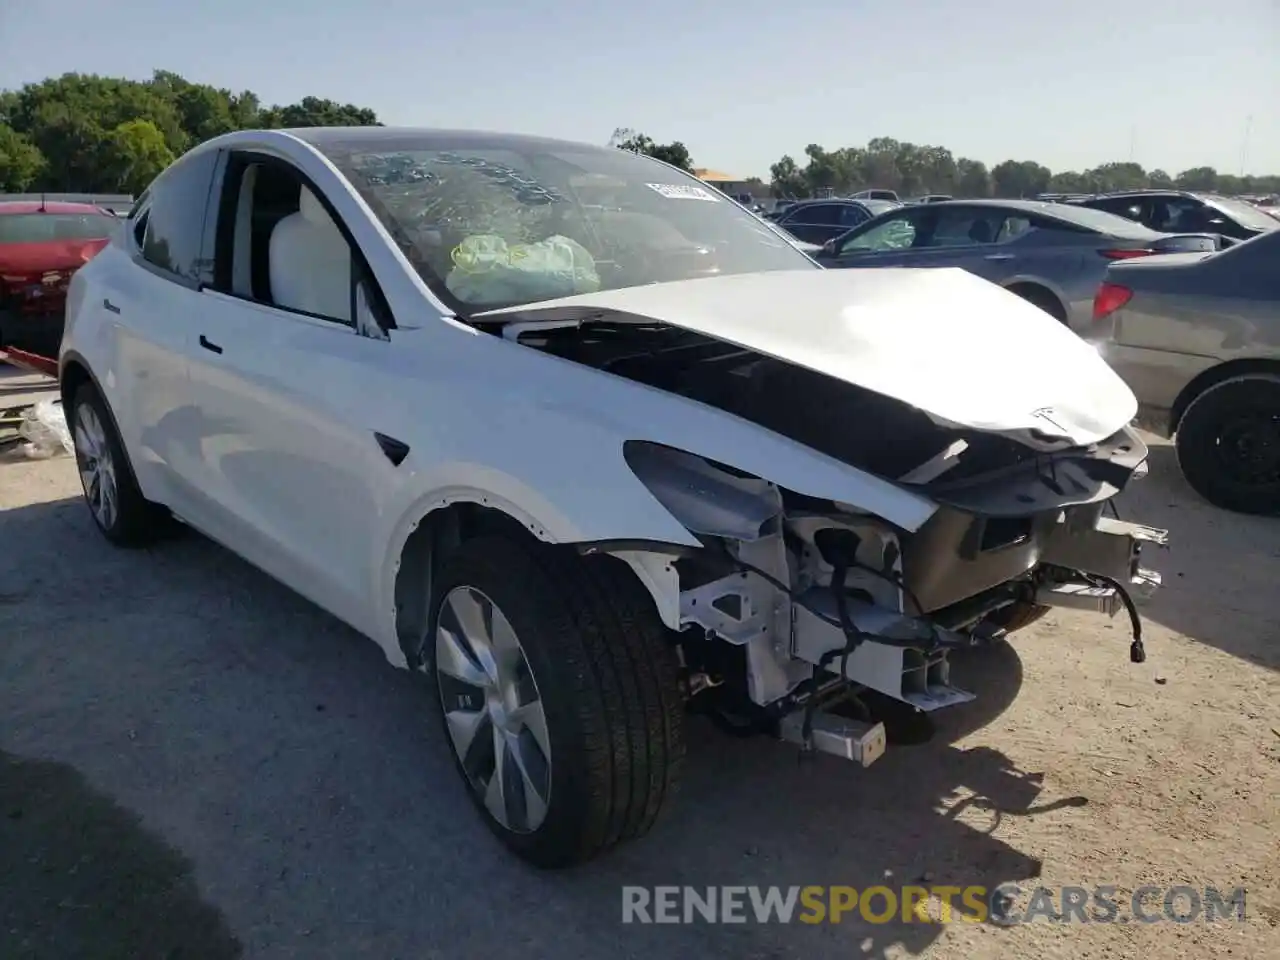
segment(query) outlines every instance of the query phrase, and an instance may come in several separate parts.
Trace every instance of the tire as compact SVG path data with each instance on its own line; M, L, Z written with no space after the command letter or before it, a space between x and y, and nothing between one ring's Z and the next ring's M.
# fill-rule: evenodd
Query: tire
M1038 307L1061 323L1067 324L1067 314L1062 305L1053 294L1043 288L1032 286L1013 286L1009 291Z
M676 787L684 755L683 710L674 651L648 594L625 563L610 557L584 558L558 547L489 536L467 541L445 560L433 597L431 623L421 656L457 768L486 825L517 855L540 868L560 868L586 862L616 845L647 834ZM495 714L476 697L491 705L498 682L488 692L456 678L485 664L479 642L450 646L449 636L470 636L461 624L476 619L459 615L473 601L489 614L479 619L495 637L504 618L523 657L507 659L521 679L508 685L518 693ZM493 802L495 742L506 737L504 770L511 774L518 755L531 776L518 782L522 800ZM534 699L544 719L545 751L534 732L536 724L520 727L516 713L527 719ZM456 741L454 730L477 730L466 748L464 735ZM468 662L459 670L458 650L468 653Z
M143 498L119 435L115 421L104 399L93 384L85 383L75 391L67 421L75 449L75 457L85 499L95 523L109 541L120 547L142 547L155 541L171 527L168 510ZM100 497L105 493L113 493L114 510L103 510ZM104 462L108 469L102 472Z
M1280 374L1262 373L1233 377L1210 386L1193 400L1180 418L1175 436L1175 448L1179 467L1190 486L1210 504L1236 512L1259 515L1280 514Z

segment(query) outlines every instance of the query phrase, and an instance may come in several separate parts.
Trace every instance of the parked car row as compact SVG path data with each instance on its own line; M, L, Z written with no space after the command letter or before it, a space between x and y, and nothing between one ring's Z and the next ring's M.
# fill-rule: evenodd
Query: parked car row
M1254 513L1280 513L1280 222L1238 200L1182 191L1142 191L1059 201L963 200L897 207L869 217L854 213L862 221L824 243L814 258L830 269L885 267L958 267L1023 297L1098 346L1141 401L1143 421L1165 437L1173 437L1184 476L1197 492L1220 507ZM818 236L803 214L806 206L844 210L861 201L813 201L793 207L778 225L804 239Z

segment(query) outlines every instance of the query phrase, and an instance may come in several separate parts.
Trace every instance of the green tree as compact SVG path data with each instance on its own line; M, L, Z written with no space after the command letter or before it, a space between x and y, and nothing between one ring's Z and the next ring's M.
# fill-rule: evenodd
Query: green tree
M44 166L45 162L43 155L24 135L18 133L6 124L0 121L0 192L23 192L34 182Z
M1194 190L1211 191L1217 189L1218 173L1214 168L1205 166L1189 169L1178 174L1175 182L1179 188L1187 190Z
M109 192L121 189L135 190L156 171L195 144L232 130L266 126L364 125L379 123L373 110L310 96L294 104L263 109L256 94L191 82L174 71L157 70L146 82L71 72L28 84L17 90L0 91L0 188L80 192Z
M350 104L342 104L332 100L309 96L294 104L271 107L260 112L261 125L268 128L291 127L364 126L380 126L375 111Z
M994 195L998 197L1011 198L1034 197L1038 194L1046 191L1052 175L1049 169L1033 161L1021 161L1007 160L992 168L991 173Z
M141 193L151 181L175 159L163 135L149 120L133 120L121 124L108 133L105 148L105 165L115 178L115 186L119 191L135 194Z
M957 174L956 179L956 192L959 196L967 198L983 198L991 196L992 190L992 183L990 174L985 164L979 161L963 157L956 161Z
M772 195L778 199L799 197L808 194L807 182L802 171L791 156L785 154L779 161L770 167L770 183Z
M647 155L673 165L689 172L693 171L693 161L686 146L678 140L668 144L658 144L652 138L628 128L616 128L608 144L617 148Z
M899 141L879 136L862 147L845 147L833 150L816 143L806 147L803 167L789 154L770 167L772 193L777 197L795 198L830 193L845 195L867 187L893 189L905 196L923 193L945 193L963 197L1033 197L1044 192L1086 193L1153 187L1174 187L1239 195L1280 193L1280 176L1232 176L1204 166L1181 172L1175 179L1162 169L1147 171L1132 161L1111 161L1083 171L1051 171L1043 165L1031 160L1006 160L989 169L974 158L956 158L944 147Z

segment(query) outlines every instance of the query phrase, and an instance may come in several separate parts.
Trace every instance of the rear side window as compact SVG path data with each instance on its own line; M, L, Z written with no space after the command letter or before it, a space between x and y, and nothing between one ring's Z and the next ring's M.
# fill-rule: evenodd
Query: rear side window
M1088 201L1084 206L1116 215L1135 221L1143 220L1143 206L1141 198L1129 197L1114 197Z
M88 240L109 238L118 222L114 217L97 213L74 214L32 213L0 216L0 244L44 243L65 240Z
M150 198L142 241L142 257L158 269L192 284L206 280L206 262L202 260L205 212L219 153L211 150L181 159L162 173L147 190Z
M1088 207L1066 204L1053 205L1052 212L1046 210L1045 214L1054 219L1061 220L1093 232L1122 239L1147 240L1154 238L1157 234L1145 226L1127 218Z
M841 206L834 204L811 204L792 210L787 217L790 222L798 224L823 225L839 225L841 216Z
M845 204L840 207L840 225L848 227L856 226L871 218L863 207L851 204Z
M926 243L917 245L932 247L950 247L984 245L993 243L1003 218L999 210L950 208L940 212L934 219L934 227Z

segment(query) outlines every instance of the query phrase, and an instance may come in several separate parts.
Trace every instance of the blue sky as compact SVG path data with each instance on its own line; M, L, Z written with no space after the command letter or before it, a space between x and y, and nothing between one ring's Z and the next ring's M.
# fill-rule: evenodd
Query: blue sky
M265 102L290 102L310 93L374 108L386 123L520 130L604 143L617 125L636 128L660 140L682 139L699 165L767 178L770 163L815 141L829 148L861 144L878 135L943 146L991 164L1013 156L1065 169L1130 158L1171 172L1206 163L1228 172L1263 173L1280 173L1280 0L844 0L620 3L580 0L530 4L509 0L113 0L0 0L0 89L71 70L146 79L154 67L174 70L193 80L257 92Z

